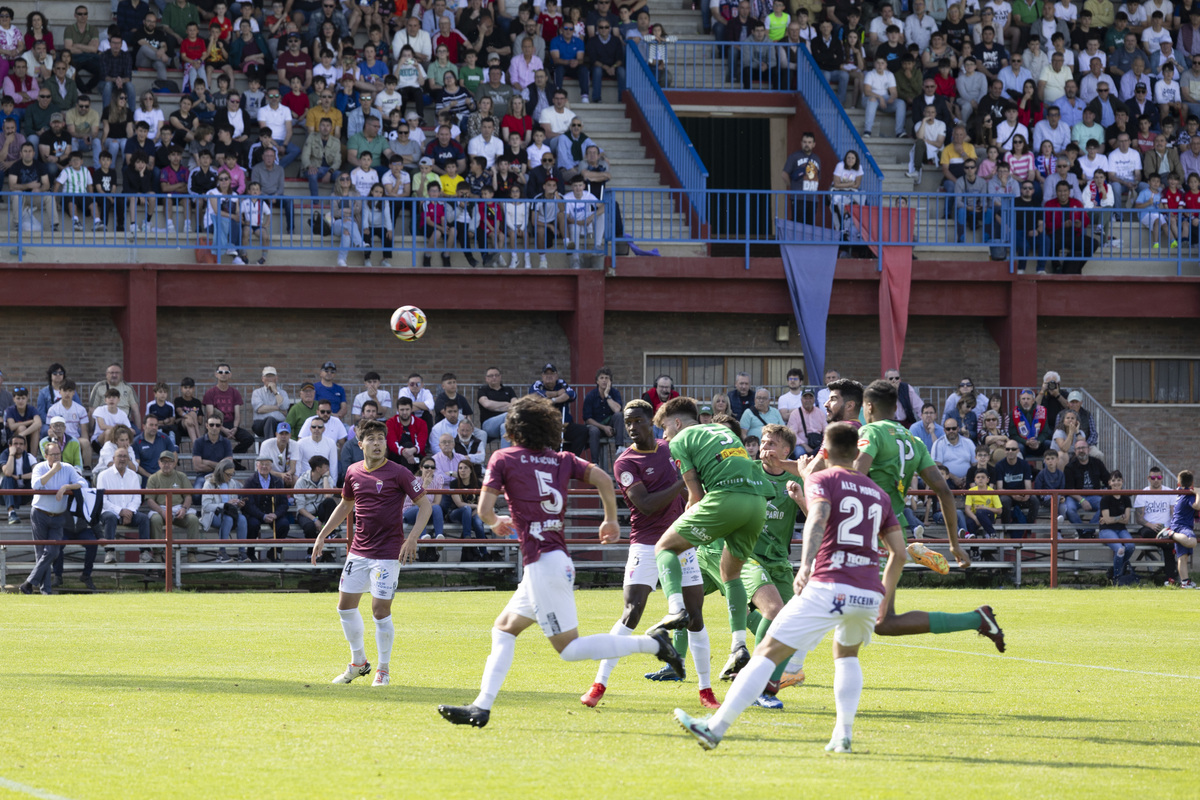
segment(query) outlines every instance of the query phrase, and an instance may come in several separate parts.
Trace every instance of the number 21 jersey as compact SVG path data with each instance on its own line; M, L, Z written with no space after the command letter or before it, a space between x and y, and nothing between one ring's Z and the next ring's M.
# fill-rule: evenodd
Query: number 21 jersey
M572 479L585 480L590 463L568 452L536 451L521 447L510 447L496 451L490 460L483 482L483 487L504 493L521 547L523 563L527 565L538 561L542 554L556 550L567 551L564 536L564 524L567 490Z
M883 592L878 565L877 540L881 532L898 529L899 525L886 495L876 484L857 472L839 466L811 474L804 485L810 510L816 503L827 502L831 507L822 540L815 558L812 579L817 581L842 583L866 590Z

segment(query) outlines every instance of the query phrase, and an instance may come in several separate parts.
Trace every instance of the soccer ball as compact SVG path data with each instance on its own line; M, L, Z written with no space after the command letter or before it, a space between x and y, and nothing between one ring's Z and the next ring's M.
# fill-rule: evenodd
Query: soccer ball
M407 305L396 309L392 314L390 322L393 334L402 341L410 342L419 339L425 332L427 325L426 316L422 310L415 306Z

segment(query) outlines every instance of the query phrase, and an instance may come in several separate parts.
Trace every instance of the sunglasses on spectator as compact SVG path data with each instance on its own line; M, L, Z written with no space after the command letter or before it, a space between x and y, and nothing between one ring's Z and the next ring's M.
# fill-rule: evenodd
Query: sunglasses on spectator
M969 387L973 386L973 383L969 381L963 381L958 385L961 387Z
M327 416L331 414L332 413L330 409L324 409L326 410L322 410L318 411L318 414L323 416Z
M421 470L433 470L435 469L435 465L431 464L424 464L420 466Z
M88 12L86 10L84 11L79 11L75 12L75 16L84 16L84 17L88 16Z
M231 374L231 370L217 370L217 374Z
M39 99L50 99L52 95L48 94L39 94Z
M608 25L601 25L597 27L600 30L608 30L612 27Z
M946 426L945 425L944 430L948 432L954 432L958 430L958 426Z
M310 430L323 430L325 429L325 425L310 425Z
M209 428L219 428L222 426L218 423L208 423L207 426Z
M1019 448L1013 447L1006 447L1004 448L1006 452L1017 452Z

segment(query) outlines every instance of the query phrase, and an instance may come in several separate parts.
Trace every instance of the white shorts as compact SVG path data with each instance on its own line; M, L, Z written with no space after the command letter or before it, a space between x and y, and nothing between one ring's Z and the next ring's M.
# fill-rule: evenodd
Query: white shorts
M342 571L338 590L348 594L361 594L369 592L372 597L385 600L393 599L397 585L400 566L399 560L378 560L355 555L348 555Z
M801 593L790 599L770 627L767 635L785 645L805 654L815 648L830 630L835 630L835 639L840 645L849 646L869 643L883 597L881 593L837 583L809 582Z
M635 585L646 585L656 589L658 582L658 572L655 545L641 544L630 544L625 573L624 586ZM679 555L680 564L683 571L682 587L701 586L703 582L695 548L690 548Z
M537 621L547 638L578 628L578 619L573 594L575 571L570 557L563 551L555 551L541 555L539 560L526 566L522 580L504 610Z

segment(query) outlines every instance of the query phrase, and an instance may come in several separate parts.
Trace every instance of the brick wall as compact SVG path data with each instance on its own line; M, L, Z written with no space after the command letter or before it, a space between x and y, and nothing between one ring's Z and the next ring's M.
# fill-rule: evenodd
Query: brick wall
M546 361L556 362L562 374L583 390L593 377L572 375L567 340L555 314L535 312L435 312L426 337L415 343L401 343L390 334L383 312L315 312L267 309L260 312L188 310L186 324L173 324L173 311L162 311L159 320L159 376L173 384L186 374L207 386L217 359L230 361L237 382L257 382L262 365L272 363L286 382L313 378L325 359L337 361L342 384L356 388L363 372L375 368L387 382L400 382L409 371L419 371L433 384L444 370L455 371L464 382L478 382L487 366L499 365L511 385L531 382ZM644 353L801 353L793 322L791 340L785 346L774 341L775 327L784 320L777 315L739 315L731 319L697 314L642 314L608 313L605 322L606 359L620 383L641 383ZM0 314L1 365L7 386L41 387L48 364L57 360L83 386L100 379L107 364L122 359L121 341L108 313L82 314L67 310L5 308ZM1057 368L1067 386L1082 385L1105 404L1111 399L1112 354L1196 354L1196 323L1166 320L1128 319L1090 320L1043 318L1039 323L1038 373ZM904 377L919 385L949 385L968 375L981 384L995 382L1000 353L982 321L968 318L915 317L911 319L905 350ZM1115 408L1113 414L1173 469L1191 465L1200 444L1200 409ZM828 329L827 364L856 379L869 380L879 375L878 326L873 318L831 316Z

